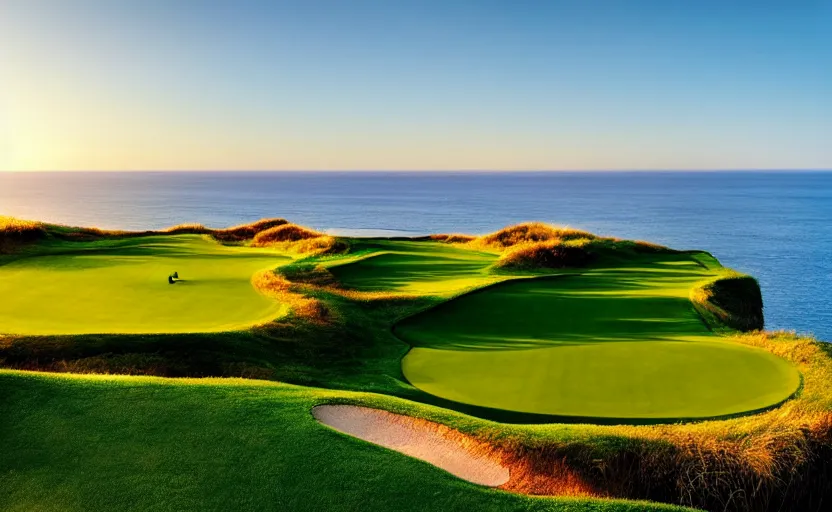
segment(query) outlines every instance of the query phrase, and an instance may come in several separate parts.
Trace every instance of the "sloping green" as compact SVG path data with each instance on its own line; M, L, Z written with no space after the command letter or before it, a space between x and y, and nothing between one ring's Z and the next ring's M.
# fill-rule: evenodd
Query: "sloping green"
M778 404L798 390L800 374L787 362L769 353L728 342L710 332L689 300L691 290L725 272L713 259L702 254L675 253L643 256L612 267L602 266L553 277L513 280L470 293L400 322L394 332L414 347L403 360L403 373L413 385L436 396L462 403L504 410L592 420L666 420L718 417L754 411Z
M488 271L497 258L496 254L465 249L434 241L377 240L353 242L353 251L360 257L342 260L334 260L328 268L338 279L343 286L365 291L379 291L426 295L445 294L480 286L495 281L495 276Z
M50 248L46 254L20 258L0 266L0 333L28 335L104 333L155 333L216 332L242 329L275 319L285 312L282 305L258 292L251 284L251 277L256 271L277 266L291 260L271 250L221 245L206 237L198 235L159 235L88 242L66 242ZM168 276L176 271L181 279L171 286Z

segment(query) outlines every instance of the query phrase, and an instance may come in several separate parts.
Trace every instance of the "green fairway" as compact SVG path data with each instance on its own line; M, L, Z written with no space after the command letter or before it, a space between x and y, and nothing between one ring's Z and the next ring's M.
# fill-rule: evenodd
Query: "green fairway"
M757 410L779 403L795 392L800 382L799 374L789 363L769 353L727 342L709 331L694 310L688 297L691 287L717 275L722 268L710 257L683 255L642 256L641 260L616 268L598 268L559 277L516 280L473 292L398 323L394 332L414 347L403 360L403 373L413 385L436 396L463 403L512 411L585 418L656 419L685 419L721 416Z
M0 511L29 511L146 510L151 511L222 510L353 511L357 510L436 511L504 510L613 512L680 509L672 506L611 500L531 497L473 485L431 465L337 432L317 422L309 412L318 403L349 397L390 405L391 400L364 393L347 393L253 381L212 379L204 380L172 380L139 377L67 376L0 371L0 447Z
M291 260L270 250L224 246L200 235L166 235L87 242L66 242L51 251L60 253L22 258L0 266L0 333L30 335L51 334L215 332L241 329L276 318L284 312L284 306L253 289L250 280L256 271L277 266ZM175 271L183 279L172 286L167 282L168 275Z
M429 241L375 240L357 243L355 249L373 251L368 256L342 264L330 266L330 270L345 287L368 291L384 291L417 294L441 294L481 286L494 280L494 276L487 272L488 267L498 258L493 254L463 249L441 243Z

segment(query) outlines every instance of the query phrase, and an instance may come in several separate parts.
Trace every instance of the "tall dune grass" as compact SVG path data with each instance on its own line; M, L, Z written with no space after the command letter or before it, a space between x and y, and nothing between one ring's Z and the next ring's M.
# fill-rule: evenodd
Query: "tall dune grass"
M21 237L27 234L33 238L52 236L62 240L73 241L88 241L106 238L123 238L149 236L167 234L193 234L208 235L221 242L229 243L249 241L262 231L289 223L286 219L278 218L262 219L252 223L217 229L194 223L181 224L158 230L133 231L104 229L95 227L75 227L20 220L8 217L0 217L0 237L13 236Z
M0 254L13 252L19 245L35 241L46 236L46 229L42 223L17 219L12 217L0 216Z
M557 240L590 239L596 238L595 234L572 228L554 226L539 222L528 222L506 227L490 234L484 235L469 242L473 247L497 250L504 250L508 248L527 244Z
M317 323L326 323L330 317L328 308L317 299L307 296L295 290L296 285L270 270L257 272L252 279L252 285L262 293L272 297L289 307L291 313L300 318Z
M331 254L345 252L348 247L345 242L335 237L314 231L304 227L288 223L261 231L255 235L252 241L252 246L261 247L273 247L297 254Z
M526 269L549 268L572 268L585 266L591 262L594 255L587 247L587 243L574 243L587 240L581 239L570 241L565 241L561 239L553 239L548 241L523 244L505 251L495 264L495 268L514 269L521 270Z
M45 230L43 224L39 222L23 220L12 217L4 216L0 216L0 235L5 236L14 236L23 237L44 234Z
M228 228L213 230L211 234L213 237L221 241L241 241L253 239L257 234L276 227L289 224L287 220L280 218L270 218L260 220L252 223L239 225Z
M500 257L493 267L517 270L526 270L550 268L576 268L585 266L597 259L605 256L610 257L629 256L640 253L651 253L672 252L672 249L650 243L599 237L592 235L588 237L580 236L576 233L569 233L566 238L552 238L546 241L538 242L521 242L503 249Z
M468 243L474 241L477 237L470 235L454 233L452 234L437 234L429 235L428 239L432 240L450 244L461 244Z

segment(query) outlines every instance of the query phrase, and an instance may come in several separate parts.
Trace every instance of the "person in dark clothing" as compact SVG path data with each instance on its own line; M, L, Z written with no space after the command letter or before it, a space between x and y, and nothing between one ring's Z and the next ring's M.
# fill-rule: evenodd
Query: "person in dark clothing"
M173 275L169 275L168 280L169 284L175 284L176 280L175 282Z

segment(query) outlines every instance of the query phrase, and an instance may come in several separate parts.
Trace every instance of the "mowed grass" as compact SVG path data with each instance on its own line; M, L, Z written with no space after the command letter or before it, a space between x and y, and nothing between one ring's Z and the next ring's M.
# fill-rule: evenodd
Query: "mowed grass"
M615 512L683 509L644 502L532 497L471 485L431 465L335 431L315 421L309 411L317 404L334 400L361 400L369 405L390 407L394 399L363 393L339 392L254 381L215 379L168 379L137 377L53 375L0 370L0 448L0 511L31 511L141 510L146 511L230 510L353 511L357 510L438 511L498 510Z
M724 271L715 260L704 255L665 254L643 256L622 266L593 268L554 277L514 280L467 294L400 322L395 328L396 334L414 347L403 360L403 373L413 385L429 393L456 402L492 408L581 419L666 420L718 417L763 409L787 399L800 387L800 375L792 365L769 353L733 343L711 333L694 310L689 299L690 289Z
M259 270L275 267L291 260L271 250L222 245L202 235L161 235L90 242L65 242L49 248L49 254L20 258L0 266L0 333L24 335L113 333L156 333L215 332L241 329L278 318L286 311L284 306L258 292L251 284L252 275ZM171 286L167 279L172 272L177 272L182 280Z
M480 286L494 281L496 277L488 272L489 267L498 259L496 254L460 248L438 242L427 241L373 240L354 243L353 250L359 253L360 257L343 262L336 260L329 265L329 270L343 286L364 291L378 291L420 295L440 295Z
M45 261L73 272L147 264L166 258L178 264L152 277L167 292L166 274L177 269L187 285L201 279L181 262L204 258L205 272L231 272L224 280L261 299L248 280L259 269L279 267L274 277L293 294L303 293L323 306L319 317L305 317L292 302L290 314L260 328L198 334L29 336L0 334L0 363L7 367L59 371L194 376L240 376L313 386L302 387L255 380L138 378L0 371L0 510L670 510L650 504L591 499L534 498L473 486L427 464L341 434L315 422L309 411L320 403L355 403L443 423L507 451L519 492L632 497L695 505L708 510L767 510L783 503L810 510L823 501L829 433L828 350L821 344L785 334L711 334L692 307L690 290L728 272L706 253L686 254L603 239L604 252L581 268L504 267L495 248L473 244L462 247L432 241L341 239L350 252L329 251L289 262L286 248L254 250L181 233L93 234L48 225L35 242L24 238L0 249L0 283L7 269ZM800 394L780 408L740 418L690 423L690 407L751 411L757 400L772 405L795 390L801 381L792 363L805 377ZM722 313L744 315L730 300L712 311L718 331ZM240 298L218 297L229 302L211 316L216 323ZM40 315L48 315L53 301L39 300ZM252 265L243 272L231 269L245 259ZM409 365L426 354L415 376ZM727 294L748 306L746 293ZM56 296L75 301L77 289ZM604 410L587 417L587 406ZM238 237L224 241L250 245Z

